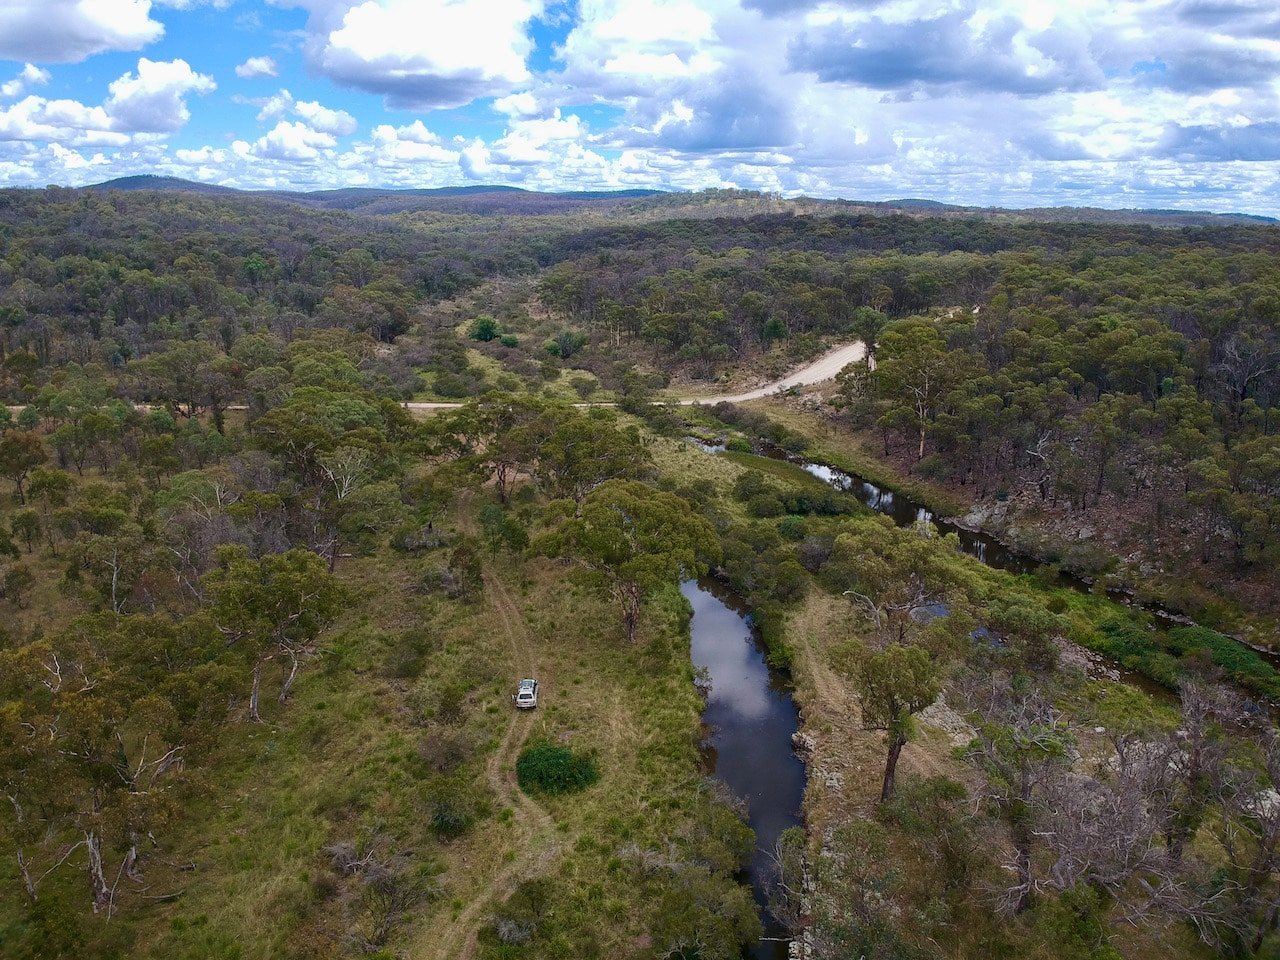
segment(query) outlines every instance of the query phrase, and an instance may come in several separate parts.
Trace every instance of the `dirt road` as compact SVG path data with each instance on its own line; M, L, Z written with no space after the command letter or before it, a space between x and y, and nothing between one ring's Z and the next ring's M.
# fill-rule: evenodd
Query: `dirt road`
M712 404L720 402L741 402L761 398L795 386L805 386L832 379L847 365L865 357L865 346L860 340L835 349L782 379L740 394L675 399L679 405ZM407 401L401 404L410 411L427 412L460 408L465 404L461 402ZM11 415L17 417L26 407L22 405L8 406ZM137 403L134 408L144 412L157 408L153 404ZM575 407L614 406L610 403L575 403ZM225 408L229 411L245 410L244 404L234 404Z
M850 344L837 348L782 379L745 393L679 400L680 405L691 405L696 403L711 404L721 402L738 403L761 398L797 386L805 386L833 379L845 366L863 359L866 353L865 345L860 340Z
M860 340L837 348L781 379L745 393L688 398L680 398L675 401L681 405L712 404L723 402L737 403L761 398L797 386L805 386L833 379L845 366L863 359L866 353L865 345ZM403 404L407 410L424 412L460 408L463 403L453 402L410 401ZM575 406L613 406L605 403L588 404L584 403Z

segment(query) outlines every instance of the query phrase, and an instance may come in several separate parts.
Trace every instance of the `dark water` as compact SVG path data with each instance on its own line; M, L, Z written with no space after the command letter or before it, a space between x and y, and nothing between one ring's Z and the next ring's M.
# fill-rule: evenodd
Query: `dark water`
M801 808L805 784L805 766L793 751L791 736L798 730L799 715L788 684L779 672L769 669L762 646L741 601L725 585L707 579L682 583L681 590L692 606L691 647L693 662L709 674L710 692L702 719L712 731L707 752L714 776L748 804L748 822L756 834L757 850L746 872L765 924L765 938L745 954L755 960L785 960L787 955L786 931L768 913L766 892L773 865L772 854L777 838L784 830L801 824Z

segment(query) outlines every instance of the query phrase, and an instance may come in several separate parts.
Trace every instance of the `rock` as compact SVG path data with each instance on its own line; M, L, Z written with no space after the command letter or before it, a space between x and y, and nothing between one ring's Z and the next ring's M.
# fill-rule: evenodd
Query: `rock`
M962 746L972 742L976 732L972 726L946 704L942 697L919 713L920 720L928 725L943 731L953 746Z
M814 737L809 734L798 731L791 738L793 749L798 755L811 755L816 748L816 742Z
M1110 666L1100 655L1059 636L1054 640L1059 650L1059 664L1066 667L1074 666L1087 676L1117 681L1122 679L1120 671Z

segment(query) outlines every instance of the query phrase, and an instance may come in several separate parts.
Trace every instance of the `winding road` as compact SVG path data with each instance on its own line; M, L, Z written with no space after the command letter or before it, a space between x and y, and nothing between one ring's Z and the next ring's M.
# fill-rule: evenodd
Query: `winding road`
M865 344L859 340L833 349L816 360L794 371L784 378L743 393L684 398L678 398L674 402L685 406L699 404L711 405L721 402L737 403L762 398L793 387L809 385L833 379L846 366L861 360L866 356ZM407 401L402 404L407 410L427 412L438 410L456 409L465 405L461 402ZM582 403L574 405L580 407L613 406L613 403Z

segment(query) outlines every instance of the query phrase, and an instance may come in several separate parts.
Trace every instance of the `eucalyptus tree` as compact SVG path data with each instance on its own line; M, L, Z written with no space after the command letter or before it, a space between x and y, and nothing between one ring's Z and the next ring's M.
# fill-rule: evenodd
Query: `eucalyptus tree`
M881 804L887 801L894 795L897 765L902 750L914 731L914 716L935 702L941 690L938 667L932 657L923 648L892 644L881 651L870 653L855 668L854 679L861 707L862 722L865 729L886 732L888 749L880 797Z
M261 721L259 705L263 667L280 658L289 664L280 686L279 701L285 702L304 662L315 653L318 637L341 612L346 591L328 571L325 561L310 551L299 548L254 559L243 547L229 546L222 549L219 566L205 575L204 584L213 617L229 645L237 646L251 665L252 679L249 698L249 718Z
M714 528L682 498L631 480L610 480L586 495L575 515L572 501L562 501L550 508L552 517L564 516L557 526L538 541L542 552L572 559L591 570L620 609L628 642L636 641L643 601L661 588L704 573L720 552Z

